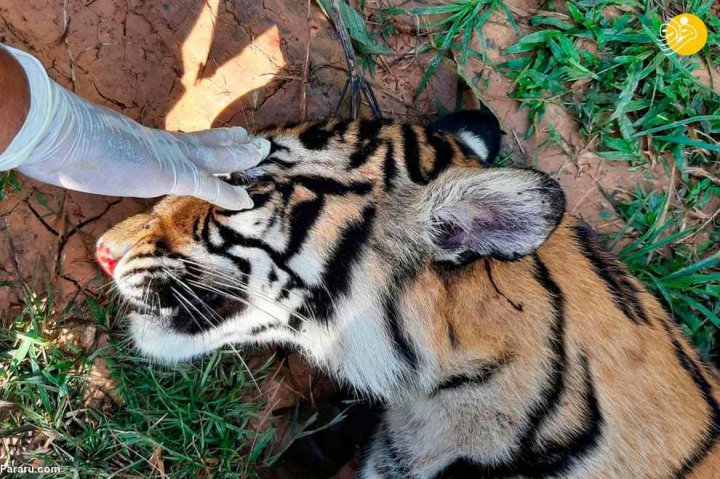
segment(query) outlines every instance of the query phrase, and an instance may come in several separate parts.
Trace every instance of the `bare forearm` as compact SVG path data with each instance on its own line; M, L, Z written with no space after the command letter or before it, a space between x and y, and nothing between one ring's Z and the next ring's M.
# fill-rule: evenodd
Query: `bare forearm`
M24 72L22 68L12 55L0 46L0 154L6 149L21 128L27 116L30 105L30 96L28 83Z

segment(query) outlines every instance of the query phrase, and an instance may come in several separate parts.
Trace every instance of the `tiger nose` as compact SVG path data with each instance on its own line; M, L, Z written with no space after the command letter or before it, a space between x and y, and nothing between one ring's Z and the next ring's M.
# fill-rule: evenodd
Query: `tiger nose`
M131 247L130 245L122 246L110 244L99 241L96 246L96 258L100 266L105 273L111 276L113 276L117 264Z

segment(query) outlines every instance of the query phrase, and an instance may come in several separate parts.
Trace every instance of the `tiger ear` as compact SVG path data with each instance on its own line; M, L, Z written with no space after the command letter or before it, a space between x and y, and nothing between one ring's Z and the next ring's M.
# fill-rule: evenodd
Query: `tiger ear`
M425 187L421 203L424 227L432 246L435 261L456 264L462 264L480 257L490 257L511 261L516 260L535 251L550 235L560 222L565 209L565 197L560 185L544 173L527 169L503 168L478 169L474 168L450 168Z

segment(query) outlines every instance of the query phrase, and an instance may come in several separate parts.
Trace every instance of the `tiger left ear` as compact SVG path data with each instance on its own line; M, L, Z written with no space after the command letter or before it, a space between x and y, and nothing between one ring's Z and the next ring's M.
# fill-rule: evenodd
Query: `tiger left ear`
M510 261L517 260L535 251L550 235L558 225L565 210L565 197L560 185L546 174L535 170L508 168L477 169L473 168L450 168L425 187L421 201L424 228L432 245L434 261L455 264L462 264L480 257L490 257Z

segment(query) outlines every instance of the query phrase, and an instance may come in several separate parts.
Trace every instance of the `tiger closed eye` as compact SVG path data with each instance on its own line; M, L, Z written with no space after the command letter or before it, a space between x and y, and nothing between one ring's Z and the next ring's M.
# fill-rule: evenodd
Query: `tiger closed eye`
M274 189L274 184L269 181L258 181L247 186L247 191L250 196L259 194L268 193Z

